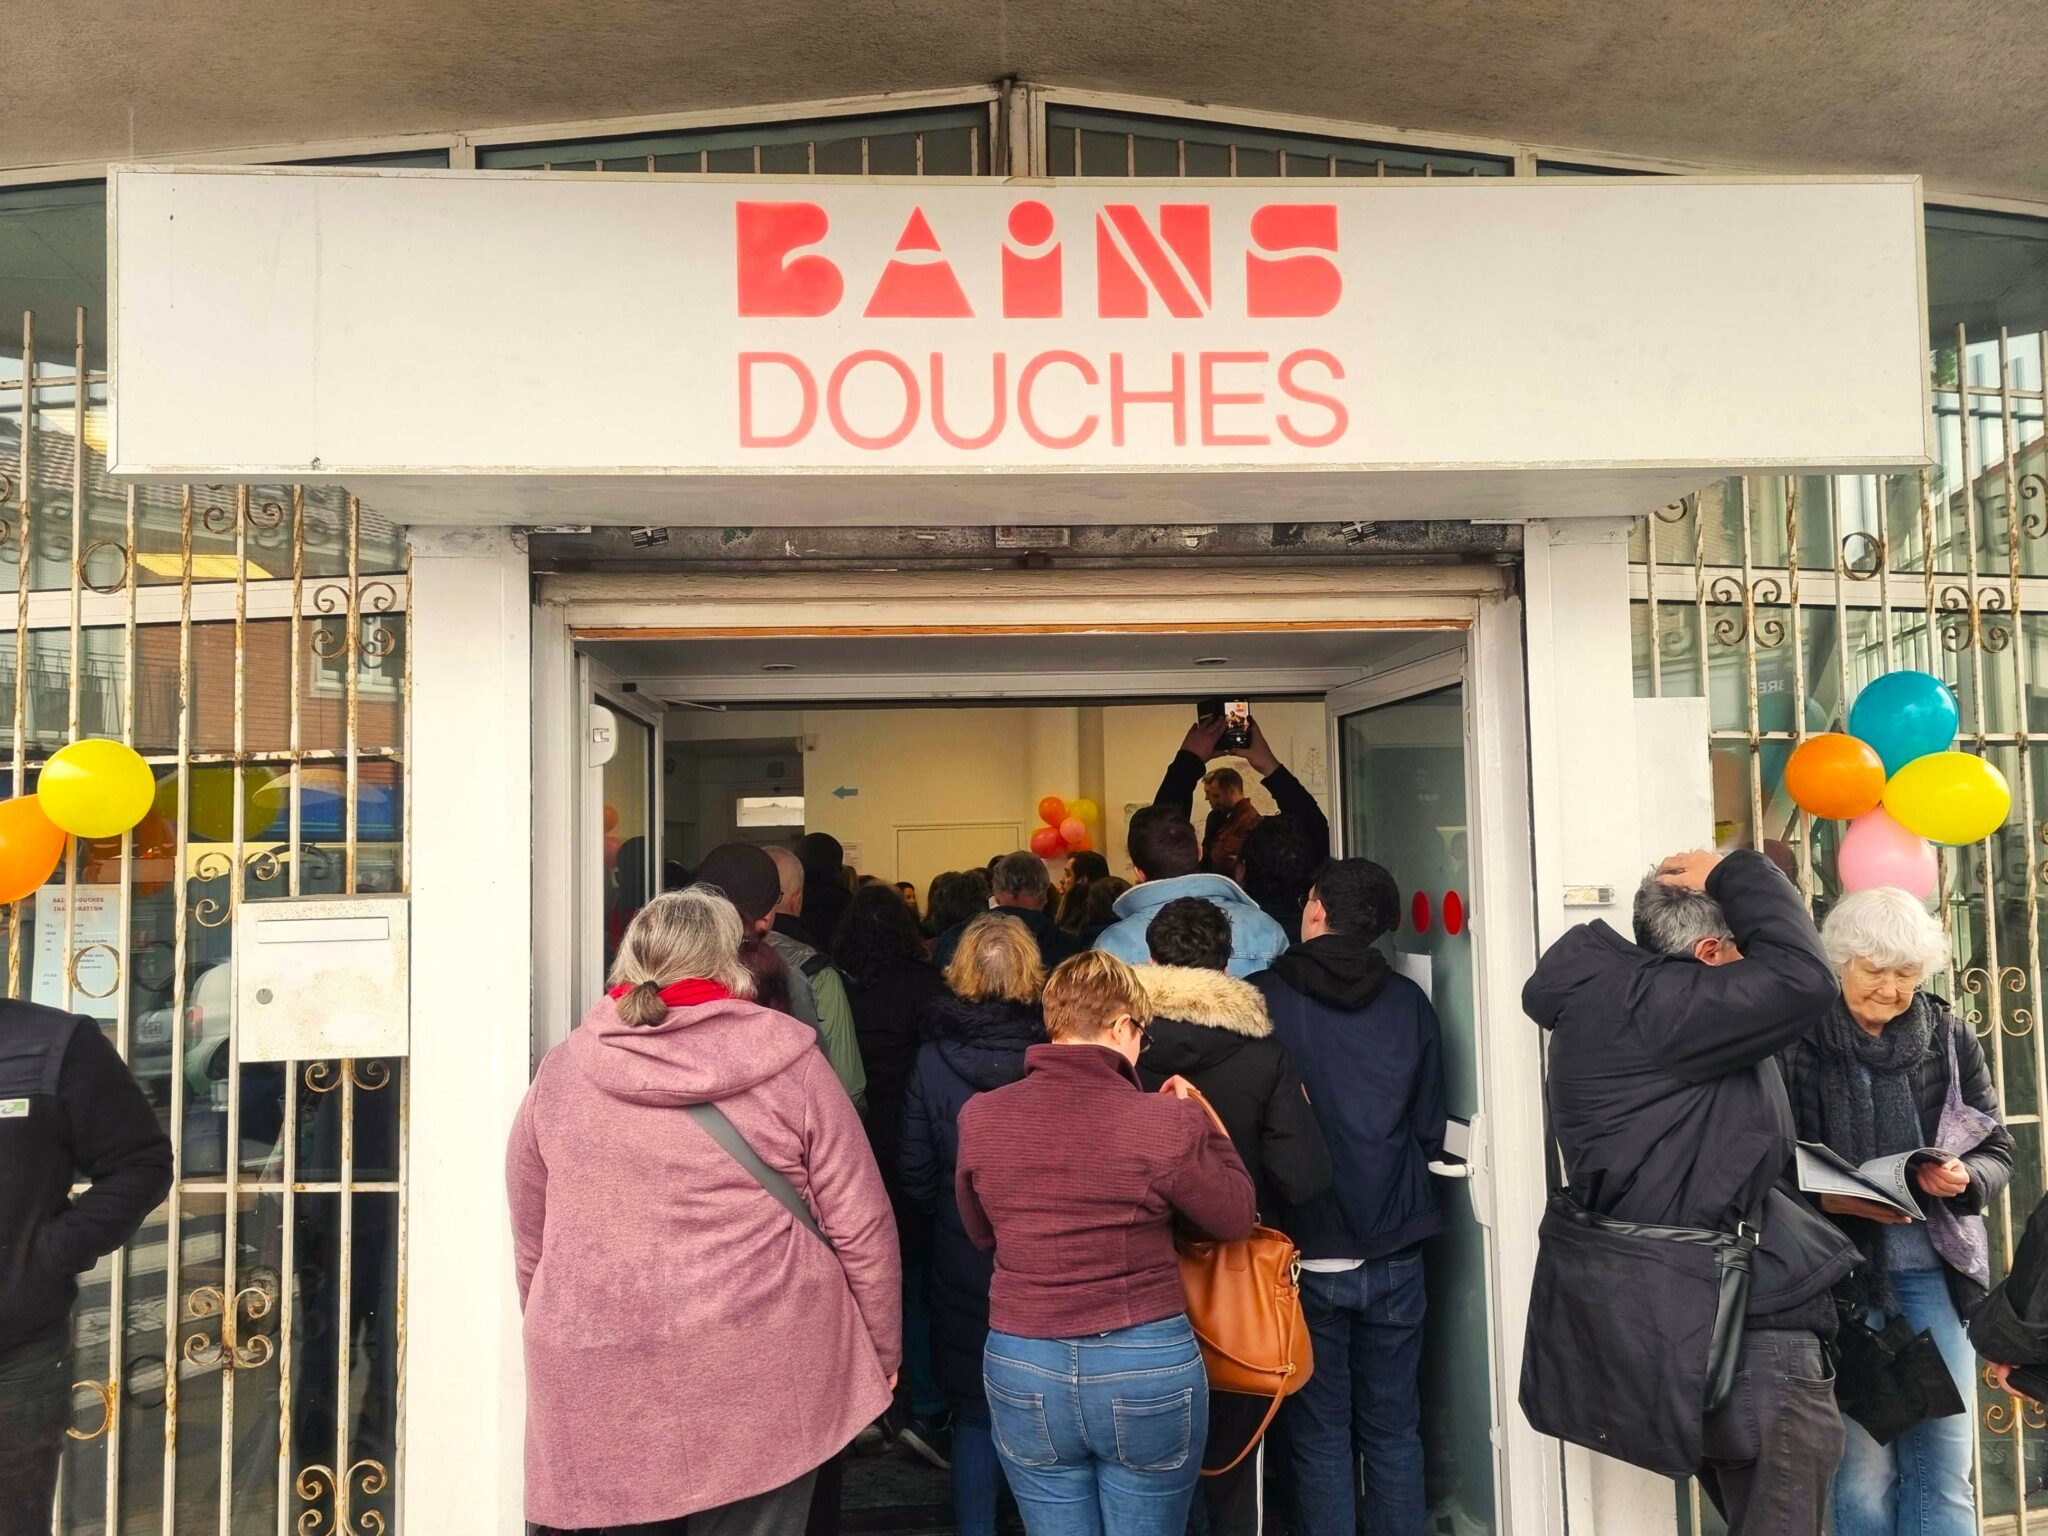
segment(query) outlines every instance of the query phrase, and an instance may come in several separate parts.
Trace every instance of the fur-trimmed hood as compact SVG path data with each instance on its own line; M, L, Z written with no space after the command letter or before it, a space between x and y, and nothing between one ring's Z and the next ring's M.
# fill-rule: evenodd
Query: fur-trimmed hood
M1156 1019L1177 1021L1255 1039L1272 1035L1272 1024L1263 995L1249 984L1223 972L1198 968L1147 964L1134 969L1152 1005Z

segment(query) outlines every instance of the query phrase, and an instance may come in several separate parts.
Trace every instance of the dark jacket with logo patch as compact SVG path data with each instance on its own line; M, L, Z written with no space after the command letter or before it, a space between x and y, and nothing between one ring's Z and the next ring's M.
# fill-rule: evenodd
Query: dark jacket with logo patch
M0 1353L66 1327L78 1291L77 1277L130 1238L171 1187L173 1150L139 1084L93 1020L24 1002L0 1000ZM91 1185L74 1200L69 1192L79 1174Z

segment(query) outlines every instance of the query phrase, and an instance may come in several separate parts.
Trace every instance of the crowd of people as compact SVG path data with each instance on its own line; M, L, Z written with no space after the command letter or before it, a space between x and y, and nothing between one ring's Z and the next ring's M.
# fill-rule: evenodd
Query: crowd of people
M1328 822L1255 731L1247 757L1282 809L1261 819L1235 770L1211 771L1221 723L1192 729L1152 803L1130 818L1128 882L1100 854L1074 854L1057 885L1043 857L1020 850L933 880L927 893L846 874L840 845L819 833L788 849L729 843L629 921L606 997L541 1067L517 1119L508 1165L529 1362L528 1516L550 1532L820 1532L837 1530L844 1458L894 1443L950 1471L957 1530L993 1533L1005 1488L1033 1535L1276 1531L1265 1498L1279 1489L1302 1536L1352 1536L1361 1497L1372 1529L1419 1534L1424 1517L1419 1395L1423 1246L1438 1224L1427 1163L1442 1152L1445 1114L1437 1023L1427 998L1377 947L1400 911L1393 878L1365 860L1328 860ZM1320 1368L1286 1401L1211 1390L1181 1287L1180 1243L1243 1239L1261 1222L1289 1234L1302 1255L1302 1306ZM631 1471L669 1442L689 1445L655 1477ZM1204 834L1191 821L1194 790L1206 783L1212 808ZM1285 1463L1268 1468L1264 1444L1276 1414Z
M622 926L607 993L538 1068L510 1135L507 1175L527 1366L526 1514L543 1533L756 1536L837 1531L846 1458L896 1445L950 1472L957 1530L992 1534L1006 1489L1031 1534L1418 1536L1428 1524L1420 1422L1426 1246L1442 1221L1430 1165L1443 1155L1446 1115L1439 1026L1427 994L1387 960L1402 896L1386 868L1331 856L1324 814L1253 729L1247 760L1279 808L1261 817L1204 721L1126 828L1131 881L1084 852L1055 880L1038 854L1010 851L916 889L852 875L835 839L720 847ZM1978 1038L1927 985L1949 962L1943 929L1909 893L1878 888L1837 899L1817 929L1793 884L1759 853L1673 855L1642 881L1629 936L1597 922L1573 929L1542 955L1522 1002L1545 1035L1550 1199L1530 1302L1520 1402L1536 1429L1700 1484L1736 1533L1956 1536L1975 1529L1972 1416L1977 1376L2048 1400L2048 1203L1995 1289L1985 1213L2012 1180L2015 1148ZM10 1510L48 1510L68 1411L68 1318L78 1274L133 1235L171 1181L171 1149L133 1078L92 1021L10 1001L0 1013L0 1215L0 1479ZM1188 1246L1243 1241L1259 1227L1292 1242L1313 1370L1284 1398L1212 1389L1182 1278ZM1898 1199L1825 1171L1885 1168L1900 1167Z

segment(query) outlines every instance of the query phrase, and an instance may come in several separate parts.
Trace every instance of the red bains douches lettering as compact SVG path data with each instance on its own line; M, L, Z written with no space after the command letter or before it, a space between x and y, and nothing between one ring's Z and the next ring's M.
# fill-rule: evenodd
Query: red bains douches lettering
M1263 447L1279 439L1300 448L1323 449L1341 443L1351 426L1351 412L1342 392L1347 370L1334 354L1314 347L1277 354L1257 350L1088 352L1053 346L1042 350L913 354L872 346L816 362L783 350L743 351L737 355L737 424L742 449L782 450L822 439L862 452L885 453L922 431L951 450L969 454L998 453L1007 447L1069 452L1100 442L1141 455L1170 447Z

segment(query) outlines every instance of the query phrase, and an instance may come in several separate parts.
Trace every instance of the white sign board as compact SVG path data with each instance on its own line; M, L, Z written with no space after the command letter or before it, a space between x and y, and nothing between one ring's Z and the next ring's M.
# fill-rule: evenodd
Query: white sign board
M929 511L995 521L1186 516L1539 515L1646 510L1646 497L1739 470L1916 467L1927 453L1918 183L1910 179L1732 181L1658 178L1019 184L985 180L721 180L692 176L135 167L114 174L113 470L124 475L210 481L343 479L384 511L452 520L648 520L661 507L723 521L917 520L903 495L922 479Z
M36 1003L102 1020L117 1020L124 945L121 929L120 887L112 884L80 884L68 893L63 885L44 885L36 891L32 998ZM71 922L67 952L67 909L75 914Z

